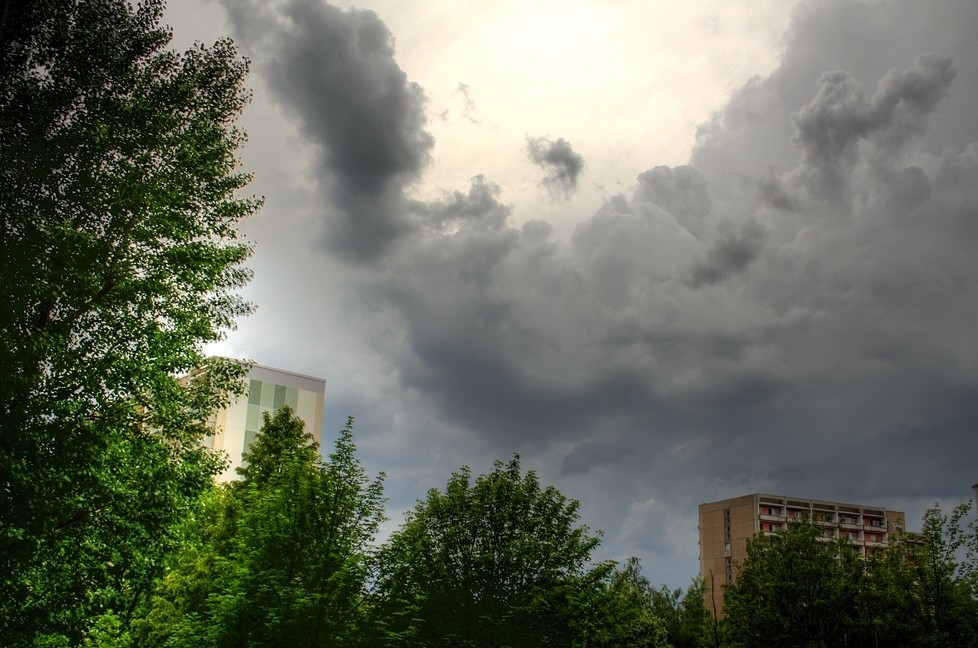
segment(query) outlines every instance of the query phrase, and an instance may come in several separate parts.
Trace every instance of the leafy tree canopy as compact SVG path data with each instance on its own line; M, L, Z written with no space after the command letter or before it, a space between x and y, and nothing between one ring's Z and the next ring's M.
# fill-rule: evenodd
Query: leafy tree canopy
M242 455L242 466L236 469L242 479L241 485L252 488L264 486L281 477L297 466L309 467L317 465L319 460L318 445L311 434L305 430L303 421L292 413L291 408L283 407L271 415L265 412L262 429L251 445Z
M780 533L758 536L748 542L746 559L733 583L725 586L724 601L725 625L735 646L767 646L789 648L809 646L844 646L854 626L853 616L864 575L864 563L846 540L824 538L824 528L810 519L791 523Z
M971 648L978 645L978 593L975 589L975 557L978 553L978 527L970 513L970 503L955 507L949 515L936 505L925 512L921 533L899 532L890 537L885 550L863 558L847 540L823 538L826 525L811 521L789 524L786 530L776 535L760 536L748 543L748 555L735 582L725 589L724 627L729 646L841 646L852 645Z
M247 68L228 40L181 54L167 49L171 33L160 25L162 0L36 0L4 3L0 21L0 297L0 486L0 634L9 645L82 640L103 614L99 632L127 621L154 578L171 538L169 530L209 482L220 462L199 443L208 414L236 389L243 370L232 363L213 362L191 382L176 377L204 364L201 345L219 338L250 307L234 293L250 276L242 264L251 251L235 229L240 219L256 211L259 201L235 195L250 179L236 170L235 151L245 137L233 124L249 96L243 86Z
M321 461L310 434L304 431L302 422L287 406L266 419L246 458L241 481L219 488L185 534L186 543L155 594L149 612L137 623L136 646L203 646L358 646L368 620L365 598L373 539L383 518L382 479L370 481L355 455L351 420L340 434L328 459Z
M869 566L871 574L862 603L866 640L896 648L904 646L926 647L969 648L978 645L978 573L975 560L978 555L978 527L972 514L970 502L954 507L948 515L936 504L924 513L921 533L904 533L897 536L886 551L874 557Z
M379 607L389 616L391 633L411 645L480 646L530 646L571 645L574 619L580 612L575 606L610 571L610 565L591 566L590 557L601 538L578 524L578 502L569 500L553 487L543 488L534 472L523 473L518 456L507 463L496 462L492 471L473 480L468 467L453 474L443 492L433 488L380 553Z

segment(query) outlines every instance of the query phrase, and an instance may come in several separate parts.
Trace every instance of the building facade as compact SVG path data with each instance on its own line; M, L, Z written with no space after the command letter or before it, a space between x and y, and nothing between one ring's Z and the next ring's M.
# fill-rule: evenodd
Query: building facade
M699 505L699 530L700 574L707 586L706 606L717 615L722 615L723 603L723 584L736 581L737 567L746 559L748 540L759 534L776 533L792 520L810 519L822 526L824 538L847 538L861 555L870 555L888 545L895 532L905 530L905 513L873 506L763 494L752 494Z
M216 450L223 450L228 456L230 462L226 470L215 479L220 482L237 479L236 469L242 465L242 455L249 447L263 424L263 413L271 413L287 404L298 417L304 421L306 431L310 433L317 443L321 443L326 380L256 364L252 366L246 377L247 392L236 398L225 408L217 412L209 423L215 433L205 439L205 444Z

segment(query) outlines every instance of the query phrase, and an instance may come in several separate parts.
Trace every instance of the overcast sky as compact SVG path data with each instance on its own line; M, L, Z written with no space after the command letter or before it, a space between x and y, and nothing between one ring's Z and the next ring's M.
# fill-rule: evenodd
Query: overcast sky
M248 296L259 308L216 351L327 379L325 440L353 414L358 445L368 470L386 470L392 529L408 507L465 463L479 473L519 452L526 466L582 504L583 523L605 532L598 558L640 557L652 583L685 586L698 571L697 504L757 491L884 505L917 519L929 503L964 501L978 477L978 166L978 2L855 2L579 0L544 2L441 0L363 2L358 9L316 0L171 0L167 18L179 47L229 34L252 63L253 102L241 122L251 140L240 156L266 206L241 228L257 244Z

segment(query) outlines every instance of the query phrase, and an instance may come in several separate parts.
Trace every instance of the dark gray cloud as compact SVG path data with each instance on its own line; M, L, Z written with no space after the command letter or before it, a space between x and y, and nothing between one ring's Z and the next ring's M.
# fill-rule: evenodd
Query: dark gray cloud
M974 426L978 345L968 330L978 312L978 265L971 252L978 241L978 194L965 188L978 181L977 144L966 141L935 155L929 138L965 64L956 51L924 56L906 50L895 31L886 68L873 75L812 69L801 82L779 68L768 78L752 80L704 130L690 166L654 167L640 175L631 194L616 196L579 225L567 246L542 222L520 226L482 181L423 210L433 228L400 249L367 294L383 294L394 309L404 344L393 349L403 387L427 394L448 419L480 435L501 457L514 449L558 449L566 474L587 475L613 463L631 475L658 474L651 490L671 479L705 498L728 496L737 488L761 488L845 498L883 492L884 466L905 466L901 494L946 493L973 479L960 456L978 449L967 428ZM784 61L791 63L821 35L826 13L847 11L843 5L804 5L788 41ZM911 470L911 451L930 438L933 452L947 454L946 470ZM832 69L845 70L847 62L837 55Z
M791 117L796 131L791 141L801 154L802 173L809 175L804 183L815 197L830 200L844 195L848 178L852 175L853 166L859 159L857 148L860 142L870 140L879 155L890 157L899 154L902 149L925 131L925 119L946 94L955 72L951 59L925 55L911 69L893 69L881 79L876 93L867 98L859 82L848 72L829 72L819 79L816 97Z
M375 12L360 10L345 11L316 0L288 0L273 7L259 2L224 1L240 43L245 43L246 53L256 61L268 86L282 105L297 117L301 132L320 153L318 176L324 198L325 233L332 249L356 261L372 261L415 227L406 216L402 192L418 178L427 163L434 140L425 129L424 96L421 87L409 81L394 59L393 36Z
M479 175L464 189L446 191L435 201L409 200L405 193L422 172L432 144L424 129L423 96L395 65L389 35L375 15L291 0L275 15L232 8L243 34L254 29L263 74L323 153L317 168L330 202L329 237L372 265L349 268L348 293L365 337L381 352L397 389L371 401L392 411L370 417L395 425L420 403L439 424L438 442L424 447L420 432L385 442L394 461L404 452L418 460L458 437L487 456L506 457L519 450L582 498L587 523L607 530L616 551L682 559L689 568L676 585L695 572L695 522L689 519L697 503L757 490L895 505L920 498L959 497L974 480L978 419L978 256L978 41L966 35L978 20L978 4L971 2L803 2L797 10L778 69L748 82L701 128L688 166L649 165L630 188L582 219L566 242L547 224L506 205L504 188ZM560 189L574 190L583 164L565 141L529 140L530 155Z
M693 288L720 283L727 278L745 271L751 262L760 255L763 232L757 224L749 220L737 230L727 226L707 251L705 259L697 263L693 269L690 284Z
M531 161L545 171L546 175L542 182L555 196L566 196L574 192L577 188L578 180L584 168L584 160L582 156L574 151L569 143L561 137L555 141L543 137L537 138L527 137L527 152Z
M459 191L445 192L441 200L428 202L414 201L411 206L413 213L421 216L428 226L438 231L445 232L461 227L496 230L504 225L511 212L509 207L499 202L500 187L486 180L485 176L476 176L471 182L469 190L465 193Z

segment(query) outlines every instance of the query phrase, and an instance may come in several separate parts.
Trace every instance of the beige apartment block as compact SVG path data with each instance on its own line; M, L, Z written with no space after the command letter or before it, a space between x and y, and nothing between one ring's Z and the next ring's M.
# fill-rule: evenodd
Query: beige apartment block
M264 413L271 413L287 404L305 424L305 430L311 434L317 443L321 443L326 380L257 364L252 366L246 377L247 390L245 394L235 399L225 408L218 411L209 423L215 434L205 438L205 445L216 450L223 450L228 456L230 463L226 470L215 478L219 483L237 479L236 469L242 465L242 455L250 446L262 425Z
M702 504L699 508L699 528L700 574L708 587L705 595L707 608L722 617L723 603L723 586L736 580L738 566L745 560L748 540L759 534L779 533L790 521L810 518L823 527L824 538L847 538L860 554L866 556L887 546L895 532L905 530L905 513L874 506L764 494L751 494L730 499Z

